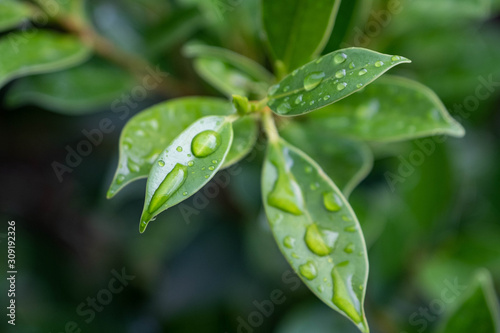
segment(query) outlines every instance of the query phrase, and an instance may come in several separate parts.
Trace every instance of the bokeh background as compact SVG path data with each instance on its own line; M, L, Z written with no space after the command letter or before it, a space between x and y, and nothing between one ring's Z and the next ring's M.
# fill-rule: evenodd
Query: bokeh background
M318 300L306 287L298 284L273 240L262 208L259 184L263 150L256 147L254 159L238 164L241 169L215 199L211 197L200 213L187 220L176 207L160 215L141 236L137 230L144 197L144 179L128 186L111 201L104 197L117 163L119 133L126 121L110 110L110 103L118 94L95 108L93 113L78 115L54 110L43 103L15 101L13 95L26 78L9 83L0 92L0 221L1 272L5 271L7 220L17 221L17 324L14 329L1 320L2 332L64 332L75 325L84 332L238 332L242 320L246 321L275 290L283 291L284 298L253 332L300 333L357 332L353 325ZM403 160L420 147L415 141L373 146L376 158L373 171L349 198L362 224L369 248L370 274L366 304L367 314L373 333L429 332L454 305L434 306L453 280L466 285L474 272L483 266L491 271L496 287L500 291L500 1L402 0L344 0L326 53L344 47L359 46L412 59L413 63L390 71L425 83L438 94L453 116L466 128L467 134L463 139L450 138L437 146L411 174L392 188L387 182L386 171L397 173ZM85 7L99 32L130 53L155 54L148 59L190 86L192 94L220 96L192 70L191 60L183 57L180 49L188 41L194 39L233 50L269 66L260 31L259 8L257 0L121 0L88 0ZM80 164L59 183L51 165L55 161L64 161L67 145L73 147L84 138L82 131L96 128L102 118L110 118L116 127ZM78 313L78 307L89 298L104 297L114 273L124 271L134 278L94 315ZM131 109L131 115L166 98L153 94ZM478 99L477 91L487 80L498 83L489 86L487 98ZM1 279L2 307L6 306L6 279ZM421 322L422 315L414 316L423 308L431 315ZM397 13L389 10L395 1L401 5ZM64 81L53 82L55 89L64 89Z

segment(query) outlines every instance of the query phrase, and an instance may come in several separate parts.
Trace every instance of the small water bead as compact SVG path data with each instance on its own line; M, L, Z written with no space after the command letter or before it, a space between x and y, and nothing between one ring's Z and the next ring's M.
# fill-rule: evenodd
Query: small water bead
M286 114L290 112L291 108L290 104L285 102L281 104L280 104L277 109L277 113L282 114Z
M317 276L317 269L315 265L312 261L308 261L308 262L304 264L299 266L299 271L302 276L309 280L312 280L316 278Z
M117 178L116 183L118 184L122 184L125 179L125 176L121 174L117 176Z
M274 95L276 93L280 86L281 85L277 84L272 86L269 88L268 94L270 95Z
M158 163L159 166L161 167L165 166L165 162L163 160L159 160Z
M327 192L323 193L323 203L325 207L328 211L335 212L336 212L340 211L343 204L341 199L336 193L332 192Z
M205 157L210 155L217 150L221 143L221 139L219 133L212 130L206 130L196 135L193 139L191 145L191 149L193 153L196 157Z
M305 77L303 84L306 91L310 91L314 89L319 85L320 85L323 80L325 76L325 72L313 72L311 73Z
M364 286L363 285L359 285L358 288L361 292L364 288Z
M217 164L219 162L216 160L212 160L213 165L214 164Z
M317 59L315 63L318 64L322 62L323 58L324 57L321 57Z
M187 157L191 157L192 155L191 154L187 154Z
M364 68L362 69L358 72L358 75L361 76L365 75L368 71L368 70Z
M323 292L324 291L324 287L321 285L317 287L317 289L319 292Z
M204 178L208 179L209 177L209 175L205 175Z
M299 70L297 69L296 69L290 74L293 76L295 76L297 74Z
M140 170L140 166L133 161L134 160L129 159L127 163L127 166L130 171L135 172L139 172Z
M289 101L290 97L288 96L284 98L285 103L286 102Z
M202 171L206 170L206 167L202 167L201 171L202 169Z
M296 104L297 104L301 103L303 99L303 95L302 94L298 96L297 97L294 102Z
M340 218L342 218L342 220L348 222L352 220L346 215L344 215Z
M296 240L292 237L290 236L286 236L283 241L283 245L288 248L291 249L294 247L295 243Z
M347 55L343 53L339 53L334 56L334 63L336 64L340 64L346 61L347 57Z
M188 164L189 168L190 167L194 166L194 161L189 161Z
M211 171L212 171L216 168L214 166L210 166L207 168Z
M384 65L385 64L381 61L377 61L376 63L375 61L375 67L380 67Z
M292 255L291 256L296 259L300 259L300 255L299 257L296 253L292 253Z
M355 65L352 61L349 65L350 70L351 69L354 69L355 67Z
M324 101L326 101L330 99L332 97L329 95L325 95L323 98Z
M335 75L335 77L339 79L345 77L346 73L346 70L344 69L337 71Z
M319 185L320 184L315 183L311 183L310 185L310 189L314 191L318 189Z
M346 253L351 254L354 250L354 245L353 243L349 243L344 249L344 253L345 251Z
M400 56L396 55L395 55L390 59L394 62L398 61L402 59Z
M315 104L315 102L313 99L309 104L310 106L311 104L311 106Z
M188 192L183 192L183 196L187 196Z
M161 207L179 188L183 185L187 178L187 166L180 164L176 164L172 170L167 174L165 178L156 190L151 199L148 210L151 213L153 213Z
M338 83L337 86L337 90L340 91L344 90L347 87L347 83L343 82L342 83Z
M179 152L182 152L183 150L184 149L180 146L179 146L175 149Z
M311 173L313 169L311 166L306 166L305 169L306 174L307 173Z
M358 89L363 87L363 84L361 83L357 84L356 86Z
M344 231L349 232L356 232L357 229L356 226L348 226L350 227L346 227L344 230Z
M320 229L317 224L313 223L307 227L305 236L305 240L306 244L310 250L314 253L319 256L325 256L333 252L338 237L338 233L325 229Z
M283 89L284 92L288 92L290 88L290 86L285 86Z

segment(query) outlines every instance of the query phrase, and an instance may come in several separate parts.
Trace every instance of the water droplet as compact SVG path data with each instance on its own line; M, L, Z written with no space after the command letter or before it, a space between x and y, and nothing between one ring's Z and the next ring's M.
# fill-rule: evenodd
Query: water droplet
M201 169L202 171L206 170L206 167L202 167Z
M183 196L187 196L188 192L184 191L186 192L183 192Z
M359 285L358 288L361 292L364 288L364 286L363 285Z
M340 211L343 204L341 199L336 193L332 192L326 192L324 193L323 194L323 201L325 208L329 211L336 212Z
M344 215L340 218L342 218L342 220L348 222L352 220L348 217L349 216Z
M296 104L297 104L301 103L303 99L303 95L302 94L298 96L297 97L294 102Z
M381 61L377 61L376 63L375 61L375 67L380 67L384 65L385 64Z
M362 69L358 72L358 75L361 76L365 75L368 71L368 70L364 68Z
M211 171L212 171L216 168L214 166L210 166L207 168Z
M217 150L220 145L221 141L220 135L216 132L212 130L206 130L196 135L192 140L191 149L193 153L196 157L205 157L213 153Z
M321 285L317 287L317 289L319 292L323 292L324 291L324 287Z
M326 101L330 99L332 97L329 95L325 95L323 98L324 101Z
M341 274L340 271L345 270L345 267L349 265L349 261L347 261L340 263L333 268L331 274L333 282L333 295L332 302L357 324L364 325L361 312L361 303L355 291L354 291L352 282L353 276L352 274Z
M278 106L277 110L276 110L278 114L286 114L290 112L291 108L290 104L285 102Z
M300 259L300 255L299 257L296 253L292 253L292 255L291 256L296 259Z
M292 249L293 248L295 244L295 240L294 238L290 236L286 236L283 241L284 246L290 249Z
M341 91L345 89L347 85L347 83L343 82L339 83L337 85L337 90L340 91Z
M134 160L129 159L127 163L128 169L133 172L139 172L140 170L140 166L133 161Z
M280 86L281 85L277 84L272 86L269 88L268 94L270 95L274 95L276 93Z
M309 105L314 105L315 103L315 101L313 100L311 101L310 101Z
M349 243L344 249L344 252L349 253L349 254L353 252L354 250L354 245L353 243Z
M305 77L304 82L304 88L306 91L310 91L317 87L323 80L324 76L325 78L325 73L323 72L313 72Z
M345 77L346 74L346 70L344 69L340 69L342 70L337 71L335 75L335 77L339 79Z
M296 69L294 71L293 70L291 74L293 75L291 76L295 76L298 72L300 70Z
M313 169L311 166L306 166L305 169L306 174L307 173L311 173Z
M299 266L299 271L302 276L309 280L312 280L316 278L317 276L317 269L315 265L312 261L306 261L308 262L304 264Z
M310 250L314 253L319 256L325 256L329 254L333 251L336 241L338 237L338 233L325 229L320 230L317 224L313 223L307 227L305 236L305 240L306 244Z
M343 53L339 53L334 56L334 63L336 64L340 64L346 61L347 57L347 55Z
M154 213L156 211L181 187L185 181L187 177L187 167L184 165L176 164L172 170L167 174L165 178L156 190L151 199L148 210L150 213Z
M184 149L180 146L179 146L175 149L179 152L182 152L183 150Z
M159 160L158 163L159 166L161 167L165 166L165 162L163 160Z
M318 189L319 185L316 183L311 183L310 185L310 189L314 191L317 189Z
M195 164L194 163L193 161L189 161L188 164L189 167L191 167Z
M359 89L360 88L364 86L362 85L364 84L360 83L355 86Z
M351 69L354 69L355 67L355 65L352 61L349 65L350 70Z
M344 231L349 232L356 232L357 229L356 226L348 226L350 227L346 227L344 230Z
M288 92L290 88L290 86L285 86L283 90L284 92Z
M401 57L397 55L395 55L390 59L394 62L402 60L401 59Z
M213 165L214 164L217 164L219 162L216 160L212 160Z
M122 184L125 179L125 176L121 174L117 176L117 178L116 183L118 184Z
M321 57L317 59L315 63L318 64L322 62L323 58L324 57Z
M298 216L303 214L303 199L302 194L300 188L292 178L288 177L287 173L282 168L281 171L278 167L278 177L274 185L273 190L269 194L267 200L269 205L284 211Z
M205 175L204 178L208 179L209 177L209 175Z

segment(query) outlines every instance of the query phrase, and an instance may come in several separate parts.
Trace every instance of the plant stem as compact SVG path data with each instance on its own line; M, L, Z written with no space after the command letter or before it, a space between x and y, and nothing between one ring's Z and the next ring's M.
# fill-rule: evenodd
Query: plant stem
M262 111L262 115L263 127L270 143L276 143L279 139L280 138L273 118L272 113L269 107L265 107Z

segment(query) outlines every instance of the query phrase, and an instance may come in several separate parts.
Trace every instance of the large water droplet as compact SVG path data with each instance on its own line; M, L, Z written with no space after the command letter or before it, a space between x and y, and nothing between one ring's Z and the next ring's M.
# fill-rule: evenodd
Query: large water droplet
M291 108L290 104L285 102L278 106L277 110L276 110L278 114L286 114L290 112Z
M384 65L385 64L381 61L377 61L376 63L375 61L375 67L380 67Z
M337 265L332 269L333 291L333 295L332 302L350 318L357 324L364 326L360 300L354 290L352 281L353 275L351 274L340 274L340 270L346 269L350 262L346 261Z
M296 104L297 104L301 103L303 99L303 95L302 94L298 96L297 97L294 102Z
M194 137L191 145L191 149L193 153L196 157L205 157L213 153L217 150L221 143L221 139L219 134L212 130L207 130L198 134Z
M295 243L295 239L294 238L290 236L286 236L283 241L283 245L288 248L291 249L293 248Z
M339 79L345 77L346 73L346 70L344 69L337 71L335 75L335 77Z
M320 229L317 224L313 223L307 227L305 236L305 240L306 244L310 250L314 253L319 256L325 256L333 252L337 238L338 238L338 233L325 229Z
M190 167L194 166L194 161L189 161L188 164L189 168Z
M167 175L155 192L151 199L148 210L150 213L154 213L156 211L181 187L185 181L187 177L187 166L180 164L176 164L172 170Z
M125 179L125 176L122 174L118 175L117 178L116 183L118 184L122 184Z
M292 178L288 177L287 173L282 169L278 168L278 177L274 185L273 190L269 194L267 199L269 205L294 215L303 215L303 199L302 194L300 188Z
M397 55L395 55L390 59L394 62L401 60L401 57Z
M347 87L347 83L343 82L339 83L337 85L337 90L340 91L344 90Z
M325 192L323 195L323 202L326 209L333 212L339 212L343 204L340 197L335 193L333 192Z
M368 71L368 70L364 68L362 69L358 72L358 75L361 76L365 75Z
M305 77L304 82L304 88L306 91L310 91L317 87L322 81L325 76L325 72L313 72Z
M339 64L343 63L347 59L347 55L343 53L339 53L334 56L334 62L335 64Z
M302 276L309 280L312 280L316 278L317 276L317 269L315 265L312 261L308 261L308 262L304 264L299 266L299 271Z

